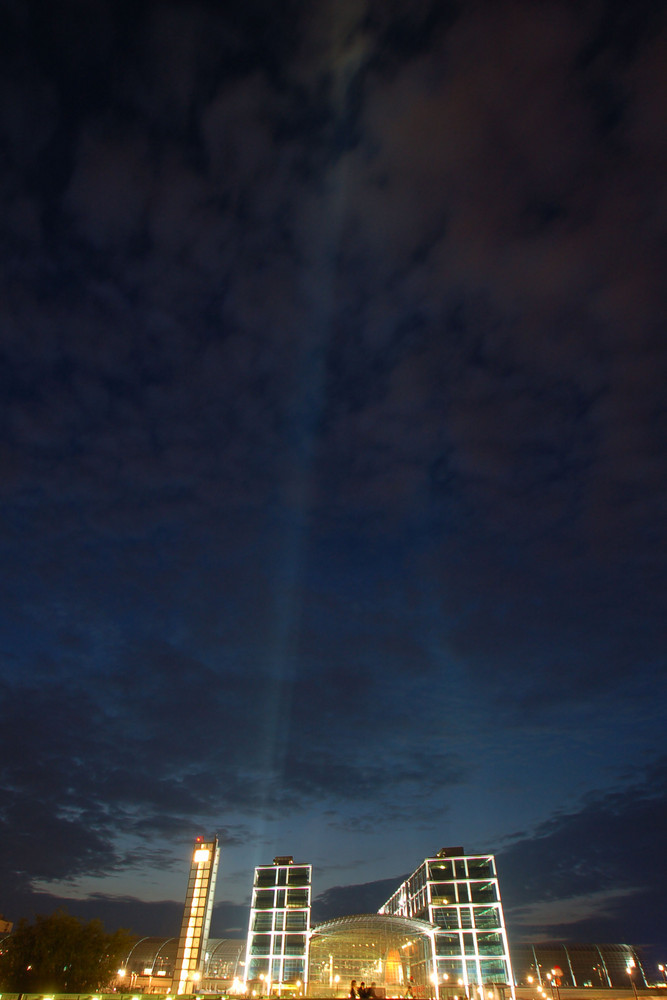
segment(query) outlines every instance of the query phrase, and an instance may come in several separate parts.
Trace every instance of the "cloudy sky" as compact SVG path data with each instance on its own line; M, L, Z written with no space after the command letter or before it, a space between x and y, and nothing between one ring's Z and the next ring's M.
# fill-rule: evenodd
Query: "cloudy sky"
M223 848L213 933L243 933L253 865L285 853L313 863L320 915L377 908L397 879L445 844L496 852L511 936L658 944L665 940L667 785L665 622L667 87L667 8L663 0L232 0L0 0L1 398L0 906L11 920L59 906L144 933L176 933L194 835L218 833Z

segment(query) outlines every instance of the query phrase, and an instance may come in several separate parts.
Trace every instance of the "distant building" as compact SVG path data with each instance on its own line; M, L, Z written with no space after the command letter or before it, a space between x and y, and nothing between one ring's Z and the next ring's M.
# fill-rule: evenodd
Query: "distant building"
M177 937L143 937L134 942L123 962L123 973L118 984L121 991L130 990L144 993L155 992L162 993L170 992L176 966L176 957L179 941ZM234 983L242 981L246 944L246 939L222 939L209 937L204 953L198 989L206 992L228 990Z
M624 944L564 944L560 942L545 942L532 944L512 944L512 951L515 979L517 986L539 985L549 989L552 984L557 987L630 989L630 973L637 988L642 989L648 985L638 952L632 946Z

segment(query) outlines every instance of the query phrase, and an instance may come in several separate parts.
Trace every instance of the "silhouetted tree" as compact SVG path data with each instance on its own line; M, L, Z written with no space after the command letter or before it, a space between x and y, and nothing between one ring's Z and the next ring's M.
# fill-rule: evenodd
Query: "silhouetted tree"
M12 934L0 943L0 987L3 991L20 992L77 992L93 990L108 983L117 972L119 960L129 951L133 938L126 930L120 930L111 934L106 933L101 922L95 919L85 923L61 910L49 916L37 916L33 925L22 919Z

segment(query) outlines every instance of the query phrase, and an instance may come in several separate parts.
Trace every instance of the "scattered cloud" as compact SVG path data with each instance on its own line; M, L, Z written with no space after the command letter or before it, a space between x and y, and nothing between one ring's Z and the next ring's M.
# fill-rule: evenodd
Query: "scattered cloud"
M611 879L615 850L634 857L662 826L661 803L645 780L618 778L663 753L660 710L664 689L665 298L664 293L664 11L648 0L619 4L412 2L242 3L49 3L3 4L0 79L2 303L0 474L4 519L0 589L0 694L5 882L25 900L33 887L147 867L167 870L196 823L209 823L249 865L275 823L317 817L322 837L358 837L366 845L381 813L398 836L446 822L502 843L518 825L530 831L502 851L511 904L524 923L590 932L631 902L654 912L650 873L639 859L621 886ZM535 810L518 821L508 804L485 819L452 803L477 801L501 780L526 785ZM338 886L320 905L333 914Z

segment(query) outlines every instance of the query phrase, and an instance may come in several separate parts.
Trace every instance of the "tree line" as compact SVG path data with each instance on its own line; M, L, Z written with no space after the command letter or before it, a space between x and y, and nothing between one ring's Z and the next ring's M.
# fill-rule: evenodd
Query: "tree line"
M32 924L22 919L11 934L0 942L0 989L5 992L34 993L62 992L67 993L94 991L106 985L116 976L120 961L127 955L135 938L126 929L107 933L99 919L83 922L61 910L47 916L37 916Z

